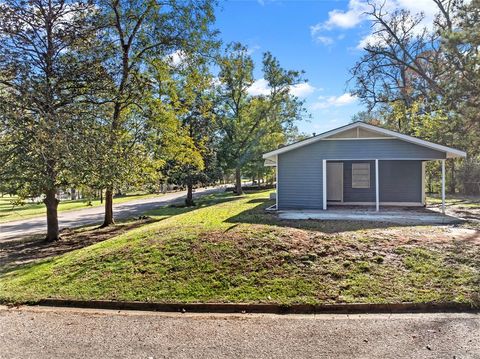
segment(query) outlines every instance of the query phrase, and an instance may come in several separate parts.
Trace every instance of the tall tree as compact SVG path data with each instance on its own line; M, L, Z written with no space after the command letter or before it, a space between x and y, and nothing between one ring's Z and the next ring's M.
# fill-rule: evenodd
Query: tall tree
M103 38L105 52L104 57L104 65L108 73L106 89L102 102L108 103L111 110L107 122L109 133L106 139L108 151L103 166L103 182L106 189L105 200L105 215L103 227L114 223L113 210L113 188L121 186L128 177L124 175L133 170L129 141L125 142L125 137L129 137L126 124L132 108L136 108L136 112L146 114L147 110L142 103L151 87L148 71L153 60L174 53L180 55L182 51L200 47L211 39L214 34L209 28L214 18L213 11L213 2L209 0L193 1L159 0L98 0L104 27Z
M47 240L51 241L59 239L59 230L57 212L58 201L56 194L61 186L68 184L72 167L80 148L86 146L88 125L85 121L90 117L78 103L84 100L95 81L96 66L85 50L95 45L94 35L95 31L92 21L95 8L90 2L81 0L33 0L29 1L5 0L0 3L0 119L0 181L10 183L18 194L24 197L44 195L47 217Z
M464 124L466 131L477 135L472 141L470 153L476 155L480 155L480 118L478 109L480 108L480 30L479 26L480 20L480 0L473 0L460 3L453 19L450 19L451 26L446 28L441 32L446 56L446 62L448 65L448 78L443 83L449 94L449 101L456 112L465 119Z
M188 207L194 205L193 196L193 186L199 183L207 183L214 179L208 176L214 173L210 171L216 167L215 129L216 130L214 107L214 93L212 83L212 78L208 73L207 66L199 59L185 68L182 75L176 82L176 89L177 95L174 104L176 114L179 121L179 133L183 143L177 152L183 152L183 155L177 154L176 159L176 165L177 181L187 186L187 194L185 202Z
M477 70L480 65L477 21L480 15L480 4L478 0L470 2L443 0L433 0L431 5L437 9L437 15L430 27L425 26L425 14L413 14L406 10L388 11L385 4L372 3L368 15L372 22L373 34L364 48L364 54L351 70L355 94L367 105L369 110L388 110L394 103L398 108L400 100L405 108L418 106L421 101L422 112L434 113L440 109L449 116L449 121L457 124L451 128L461 132L461 136L451 136L459 139L469 138L467 150L471 153L478 153L480 136L471 136L478 132L480 124L476 109L480 104L480 95L479 91L480 77ZM461 146L466 143L462 139L462 143L445 143L451 145ZM403 124L408 127L403 129L409 131L408 123Z
M246 47L238 43L233 43L226 47L225 54L218 60L220 69L219 79L221 83L219 87L220 98L223 104L220 125L223 134L222 149L223 157L228 166L235 170L235 191L238 195L242 194L241 171L243 165L252 159L255 148L264 136L268 136L280 127L285 129L291 127L295 121L301 119L304 110L302 101L292 95L290 91L293 86L304 81L301 72L283 69L276 58L267 52L263 57L263 78L268 87L268 95L251 96L248 91L254 82L253 71L254 65Z
M163 131L152 137L156 139L157 156L165 160L166 165L162 172L169 182L187 187L186 206L193 206L193 187L200 183L209 183L217 179L218 172L216 162L216 127L214 109L215 102L213 78L209 71L210 62L208 58L195 53L184 53L181 63L170 58L156 61L154 75L157 93L152 96L151 106L155 113L152 117L152 129L168 129L167 133Z
M424 136L431 140L447 145L466 149L470 156L479 155L480 141L480 118L477 113L480 103L480 76L478 70L480 65L478 21L480 17L480 1L432 0L432 7L436 8L437 13L432 24L425 26L425 14L413 14L405 10L388 11L385 4L373 3L367 15L372 21L373 34L364 49L364 54L351 70L354 82L354 93L367 105L370 112L374 112L377 120L384 125L407 133L418 134L421 128ZM456 187L456 173L457 161L449 161L448 167L450 172L449 191L454 191Z

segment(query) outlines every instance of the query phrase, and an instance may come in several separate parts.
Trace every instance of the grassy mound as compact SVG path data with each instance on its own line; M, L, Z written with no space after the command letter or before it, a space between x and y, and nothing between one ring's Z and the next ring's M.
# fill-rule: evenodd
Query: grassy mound
M480 244L474 241L461 240L448 237L448 227L390 227L386 224L349 222L281 221L274 215L263 210L273 203L268 200L269 191L261 191L238 197L229 194L213 195L199 199L197 207L187 208L165 207L148 213L154 222L102 242L50 259L0 273L0 302L34 302L44 298L133 300L167 302L243 302L308 303L361 302L365 303L451 301L474 303L478 299L480 262Z

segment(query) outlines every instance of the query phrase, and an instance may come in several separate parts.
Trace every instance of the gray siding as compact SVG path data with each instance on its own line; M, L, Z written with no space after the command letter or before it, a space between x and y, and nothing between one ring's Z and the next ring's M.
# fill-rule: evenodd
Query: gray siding
M375 181L375 161L344 161L344 177L343 181L344 185L343 192L344 198L344 202L372 202L376 200ZM352 163L359 163L363 163L367 162L370 163L370 188L352 188Z
M392 201L419 202L421 198L421 162L411 160L436 159L445 159L445 153L396 139L368 140L361 140L322 140L278 155L278 201L279 209L321 209L323 201L322 184L322 160L370 160L377 159L406 160L417 165L409 164L403 164L409 168L404 167L394 170L395 163L390 166L386 165L385 169L380 165L380 201ZM372 193L368 191L364 193L349 193L358 201L364 201L359 198L371 198ZM371 180L375 180L374 171L374 165L372 165ZM373 197L370 201L375 201L373 184ZM420 181L417 189L418 177ZM385 181L385 176L390 178Z
M382 202L422 202L422 161L379 161L379 178L380 200Z
M299 208L312 209L317 209L322 207L323 189L322 166L322 162L316 164L310 163L310 157L308 152L303 151L294 156L289 156L279 155L277 164L278 176L277 192L278 194L278 205L279 209L295 209Z

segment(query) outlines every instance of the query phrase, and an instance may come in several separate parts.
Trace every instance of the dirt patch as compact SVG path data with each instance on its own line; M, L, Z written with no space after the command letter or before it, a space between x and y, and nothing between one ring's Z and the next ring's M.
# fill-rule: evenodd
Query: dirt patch
M131 230L152 222L152 220L147 218L130 222L119 224L115 226L104 228L98 228L86 227L74 229L64 229L60 231L61 239L56 242L46 242L42 236L38 235L23 239L0 242L0 272L5 272L13 269L18 266L53 257L78 249L106 240L130 230Z
M480 230L480 203L471 201L463 200L457 200L459 201L446 202L446 215L454 217L463 219L465 221L462 226L466 228ZM430 204L426 207L430 210L436 212L441 212L441 204L434 203L436 204Z

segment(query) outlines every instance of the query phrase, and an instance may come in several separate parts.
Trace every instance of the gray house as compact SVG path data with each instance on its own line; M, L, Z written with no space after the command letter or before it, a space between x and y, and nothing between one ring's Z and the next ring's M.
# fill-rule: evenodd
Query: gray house
M467 157L465 152L361 122L350 124L264 154L265 166L275 166L277 175L276 208L280 210L301 209L327 209L329 205L358 205L375 206L378 212L380 205L391 206L423 206L425 202L425 161L438 160L442 162L442 187L443 211L445 207L445 160L449 158Z

